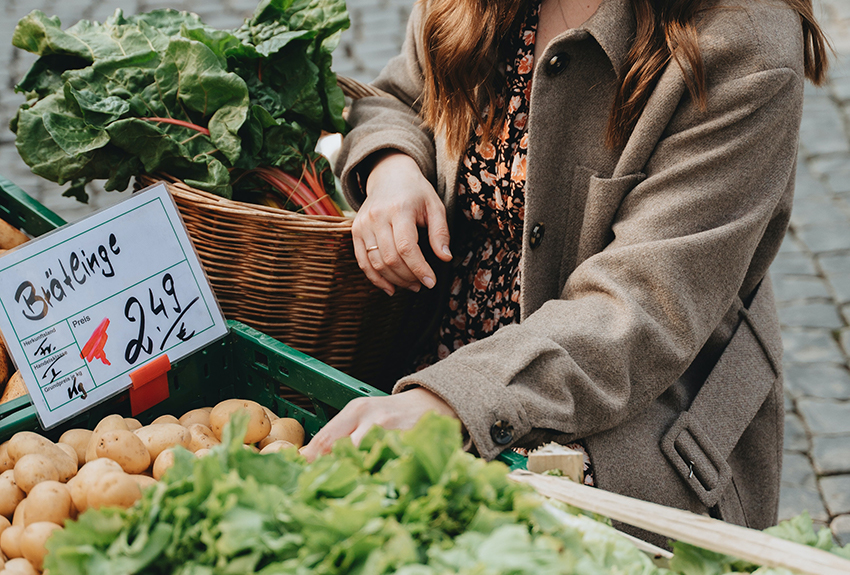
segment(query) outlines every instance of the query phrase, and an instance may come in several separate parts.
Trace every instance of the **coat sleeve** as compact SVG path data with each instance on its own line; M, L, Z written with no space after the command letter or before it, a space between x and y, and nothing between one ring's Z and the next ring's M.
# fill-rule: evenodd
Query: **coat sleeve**
M605 249L584 261L571 273L559 298L546 302L520 324L504 327L488 338L464 346L439 363L399 381L393 392L421 385L449 402L462 420L478 453L489 459L533 430L553 430L578 439L609 429L644 409L684 373L739 293L770 221L790 196L797 148L803 82L799 69L772 66L709 86L708 110L702 112L685 95L644 168L645 177L624 197L613 223L613 239Z
M418 103L424 88L423 75L420 64L422 3L416 2L408 22L406 35L401 54L390 60L373 85L391 94L395 98L377 97L367 97L353 101L347 120L355 127L344 139L338 162L342 169L340 177L346 198L354 209L358 209L366 197L357 180L358 167L372 154L383 149L395 149L405 153L414 159L425 177L436 187L436 170L435 147L431 131L423 127L419 115L420 108Z

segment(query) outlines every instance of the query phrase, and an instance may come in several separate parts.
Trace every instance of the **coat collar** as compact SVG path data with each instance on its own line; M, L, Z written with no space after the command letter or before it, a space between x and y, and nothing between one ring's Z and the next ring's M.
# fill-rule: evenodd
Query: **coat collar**
M595 38L610 59L618 78L622 79L623 65L630 49L636 32L636 23L631 0L603 0L598 10L579 28L586 31Z

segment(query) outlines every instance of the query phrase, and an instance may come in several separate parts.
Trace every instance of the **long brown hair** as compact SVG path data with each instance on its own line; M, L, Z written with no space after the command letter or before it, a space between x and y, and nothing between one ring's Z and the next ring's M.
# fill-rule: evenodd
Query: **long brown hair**
M450 151L458 154L467 143L472 122L482 122L484 137L489 137L498 118L482 111L488 107L494 110L497 96L494 79L500 43L522 15L529 0L418 0L429 4L422 32L425 46L425 89L422 102L422 113L425 124L436 132L444 134ZM706 100L706 77L697 39L696 16L708 3L704 0L631 0L636 20L636 33L623 67L622 81L615 96L605 135L605 144L612 148L624 147L665 67L672 59L688 73L683 74L692 97L703 108ZM800 15L804 42L805 76L817 85L824 81L828 65L828 43L814 17L811 0L783 0Z

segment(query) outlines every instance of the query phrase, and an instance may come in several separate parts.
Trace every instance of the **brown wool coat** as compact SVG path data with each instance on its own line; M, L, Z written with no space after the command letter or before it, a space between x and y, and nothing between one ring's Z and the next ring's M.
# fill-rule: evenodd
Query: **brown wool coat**
M521 285L521 322L463 348L430 368L400 380L394 392L421 385L443 397L461 417L473 449L490 459L507 447L585 438L601 488L763 529L776 521L782 448L783 414L780 331L767 271L785 233L791 208L804 79L801 21L779 1L733 0L703 14L698 26L708 85L707 110L700 110L688 93L679 66L668 65L624 150L606 149L603 135L621 68L636 27L629 0L606 0L581 28L568 31L553 40L536 66L531 99ZM449 156L440 138L419 127L416 102L422 91L421 2L412 16L403 53L390 62L375 84L399 99L365 98L352 105L350 120L355 127L346 140L341 159L345 191L356 206L363 198L353 175L358 164L380 148L398 148L414 158L454 215L458 158Z

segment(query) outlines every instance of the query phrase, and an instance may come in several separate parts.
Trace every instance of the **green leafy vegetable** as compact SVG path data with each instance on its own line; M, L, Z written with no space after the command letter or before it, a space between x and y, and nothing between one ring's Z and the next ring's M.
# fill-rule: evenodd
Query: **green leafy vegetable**
M403 433L373 428L356 448L348 439L337 442L332 453L309 464L293 449L263 456L242 447L247 421L237 416L227 425L222 443L201 459L178 447L175 463L157 485L148 489L139 503L129 510L89 510L50 538L45 566L52 572L67 575L176 574L180 575L279 574L520 575L709 575L741 572L762 575L790 575L778 569L761 568L679 543L669 571L659 567L607 524L576 510L545 502L527 487L507 480L507 467L497 461L488 463L462 451L458 421L427 414L413 429ZM816 535L806 515L769 530L775 535L843 554L823 531Z
M131 176L142 172L171 174L196 187L229 197L303 209L308 213L336 215L339 211L326 197L335 187L326 161L313 150L322 131L346 131L342 115L343 97L331 68L331 53L349 22L343 0L264 0L240 28L228 31L209 28L195 15L166 9L127 17L119 10L102 24L83 20L63 31L59 19L36 10L18 22L12 40L15 46L40 56L16 89L28 95L11 125L20 155L38 175L61 184L71 183L66 193L86 202L85 183L104 178L106 190L125 190ZM269 185L282 182L288 187L271 194ZM260 168L275 174L274 181L255 172Z
M488 463L462 451L458 421L429 415L413 429L402 433L373 429L358 448L345 439L336 445L333 453L308 464L294 449L263 456L241 447L247 421L233 418L221 445L199 460L184 450L178 450L176 461L160 483L146 491L140 503L128 510L89 510L50 539L46 568L63 575L152 573L199 574L259 573L266 574L358 574L405 573L409 575L526 573L531 574L612 573L643 575L661 573L648 558L602 523L545 506L527 487L508 481L506 465L496 462ZM557 517L557 513L571 518L567 524Z

